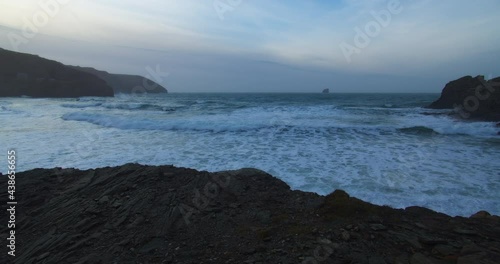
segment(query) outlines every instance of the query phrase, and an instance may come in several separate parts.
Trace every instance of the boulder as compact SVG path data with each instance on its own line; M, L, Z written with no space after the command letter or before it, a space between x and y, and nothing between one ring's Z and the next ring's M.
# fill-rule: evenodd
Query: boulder
M459 113L461 117L489 121L500 121L500 77L486 81L483 76L480 75L475 77L466 76L450 82L446 85L442 91L440 98L427 107L429 108L436 109L456 109Z
M483 210L481 211L480 211L470 216L470 218L487 218L492 215L488 212Z

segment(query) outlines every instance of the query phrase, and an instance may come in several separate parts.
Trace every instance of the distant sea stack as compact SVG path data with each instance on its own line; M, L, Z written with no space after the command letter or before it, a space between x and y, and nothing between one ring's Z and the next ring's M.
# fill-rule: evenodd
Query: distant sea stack
M437 109L456 109L463 118L470 118L478 120L491 121L500 121L500 77L499 77L486 81L483 76L480 75L475 77L465 76L456 80L449 82L444 88L439 99L428 106L428 108Z
M96 70L95 68L86 67L70 66L75 69L89 73L99 77L112 87L115 93L123 93L127 94L132 93L167 93L168 91L163 87L159 84L147 78L141 76L135 75L115 74L111 74L105 71Z
M0 48L0 97L14 97L19 96L42 97L76 97L89 96L110 97L114 95L113 89L103 80L94 75L85 72L79 71L58 62L42 58L38 56L5 50Z
M325 88L322 92L323 94L327 94L331 92L330 91L328 88L326 90Z

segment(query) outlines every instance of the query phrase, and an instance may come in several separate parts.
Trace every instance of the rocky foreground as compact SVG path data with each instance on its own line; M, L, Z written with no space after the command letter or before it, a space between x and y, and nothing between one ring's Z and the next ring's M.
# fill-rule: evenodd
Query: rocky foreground
M410 207L403 210L373 205L352 197L343 191L338 190L327 196L291 190L285 183L261 171L250 169L213 173L169 166L157 167L128 164L124 166L83 171L72 169L38 169L16 174L16 257L9 256L4 244L0 263L371 263L409 263L413 264L444 263L500 263L500 218L482 211L470 218L452 217L419 207ZM7 235L7 214L1 213L1 235L5 244ZM7 181L4 174L0 185L2 201L7 201Z

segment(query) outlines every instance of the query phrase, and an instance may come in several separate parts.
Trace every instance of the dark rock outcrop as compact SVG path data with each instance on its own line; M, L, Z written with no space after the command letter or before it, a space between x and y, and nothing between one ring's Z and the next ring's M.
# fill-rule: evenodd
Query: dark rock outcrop
M464 118L470 118L491 121L496 121L500 120L500 77L486 81L484 80L484 76L478 76L474 77L466 76L448 83L443 90L439 99L431 104L428 108L439 109L455 109Z
M330 91L328 88L326 90L325 88L322 92L323 94L327 94L331 92Z
M145 166L134 164L127 164L122 166L88 170L62 169L39 169L18 173L16 177L16 257L11 257L4 252L0 257L0 263L497 263L500 258L500 219L485 212L479 212L470 218L452 217L419 207L409 207L404 210L370 204L350 196L346 192L338 190L327 196L291 190L284 182L262 171L251 169L211 173L170 166ZM0 236L6 238L9 231L7 224L0 226ZM7 190L7 180L1 175L0 189ZM8 192L0 192L0 201L8 201ZM0 222L8 223L7 214L2 212Z
M113 89L103 80L92 74L77 70L58 62L42 58L38 56L0 49L0 97L13 97L20 96L43 97L63 97L106 96L110 97L114 95Z
M85 67L71 66L75 69L90 73L97 76L102 79L105 80L108 85L112 87L115 93L123 93L127 94L132 93L167 93L168 91L163 87L159 84L145 77L135 75L115 74L111 74L105 71L97 70L93 68Z

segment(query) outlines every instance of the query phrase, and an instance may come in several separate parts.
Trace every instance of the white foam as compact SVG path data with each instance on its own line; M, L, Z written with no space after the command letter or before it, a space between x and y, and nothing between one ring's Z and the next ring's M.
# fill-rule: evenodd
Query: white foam
M306 106L302 105L265 105L250 107L232 107L207 100L191 105L183 101L162 101L149 97L129 99L125 97L108 99L85 98L79 101L61 100L6 99L10 104L0 104L7 108L29 114L12 115L0 115L0 122L10 124L0 132L0 150L15 146L20 154L20 170L42 167L67 167L90 168L119 165L130 161L154 165L169 164L211 171L255 167L265 170L287 182L292 188L326 194L338 188L344 189L352 195L371 202L398 207L420 205L453 215L469 215L479 210L500 214L500 207L496 201L500 200L500 164L498 160L500 153L500 142L490 134L496 130L492 124L477 122L457 122L445 116L429 116L418 114L424 110L415 108L348 109L333 105ZM185 107L173 113L158 111L140 111L116 109L105 109L100 105L80 109L61 107L61 104L98 104L143 104L166 106L177 104ZM402 133L398 129L425 125L440 134L423 135Z
M441 134L459 134L472 136L477 137L495 137L497 133L494 123L490 122L465 121L461 120L457 120L447 116L416 115L410 115L400 119L400 123L406 125L407 127L416 126L424 126L432 129L437 132Z
M74 104L76 103L69 104L65 103L67 104L61 104L62 107L71 108L85 108L101 106L103 104L101 103L84 103Z

